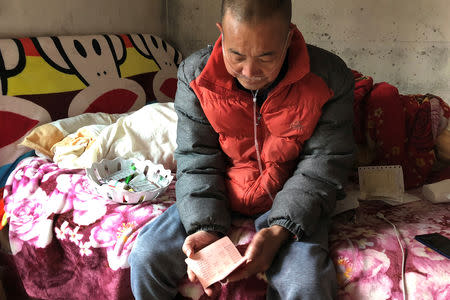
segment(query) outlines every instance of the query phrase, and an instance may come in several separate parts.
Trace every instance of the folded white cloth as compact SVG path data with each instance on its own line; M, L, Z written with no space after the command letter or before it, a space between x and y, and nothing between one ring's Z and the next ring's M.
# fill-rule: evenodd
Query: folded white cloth
M446 179L432 184L424 185L422 189L422 192L425 197L425 198L434 203L439 203L450 202L450 179Z

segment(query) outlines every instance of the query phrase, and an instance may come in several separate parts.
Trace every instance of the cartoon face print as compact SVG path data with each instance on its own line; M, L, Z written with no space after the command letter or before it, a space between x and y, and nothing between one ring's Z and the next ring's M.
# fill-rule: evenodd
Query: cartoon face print
M155 76L153 80L153 90L157 101L162 102L169 102L174 100L175 96L177 81L176 77L178 65L179 65L182 59L180 52L176 50L159 37L148 34L131 34L129 36L130 40L137 51L146 58L154 59L160 69Z
M70 36L34 38L33 42L40 55L54 68L64 73L76 75L87 87L75 96L69 107L68 117L87 112L95 112L120 113L140 108L146 103L145 91L138 83L121 77L120 66L126 59L126 50L124 42L118 35L93 35L91 36Z
M22 45L19 40L13 39L0 39L0 88L1 94L6 95L8 87L8 78L14 76L18 74L24 69L25 65L25 57L24 50Z
M119 78L120 74L119 65L125 60L125 47L122 40L117 36L112 35L108 36L95 35L93 36L72 36L52 37L34 38L33 42L40 53L49 64L62 72L77 75L87 86L95 84L95 82L104 78Z
M84 113L106 112L107 113L120 113L137 110L145 104L146 96L144 89L136 82L132 80L124 78L105 78L96 82L95 86L86 88L78 93L73 99L70 105L68 113L69 116L75 116ZM86 101L86 99L95 99L92 101Z
M30 150L23 147L19 147L18 144L23 137L29 133L31 129L38 125L51 121L49 113L41 107L29 101L19 97L7 96L8 88L8 79L21 73L25 67L26 61L24 50L22 45L19 40L13 39L0 39L0 89L1 91L0 98L0 167L12 163L17 157Z
M42 107L22 98L4 95L0 95L0 133L1 137L0 142L0 166L2 166L13 162L19 156L31 150L24 147L20 147L18 144L34 127L51 121L50 114L44 109Z

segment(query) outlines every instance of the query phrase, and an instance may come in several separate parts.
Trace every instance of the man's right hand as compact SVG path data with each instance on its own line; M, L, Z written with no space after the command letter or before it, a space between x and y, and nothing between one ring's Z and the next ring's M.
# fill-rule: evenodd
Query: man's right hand
M186 256L190 258L194 253L211 244L220 238L219 235L213 232L203 231L197 231L186 238L184 243L182 247L182 251L184 252ZM216 296L219 291L221 287L220 284L217 283L209 287L204 290L206 294L210 297ZM188 277L191 282L198 282L198 279L192 270L191 271L188 265L187 270Z

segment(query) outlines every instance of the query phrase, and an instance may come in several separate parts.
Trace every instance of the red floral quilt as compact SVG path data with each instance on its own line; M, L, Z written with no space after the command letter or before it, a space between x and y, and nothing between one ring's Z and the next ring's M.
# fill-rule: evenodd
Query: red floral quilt
M415 188L427 183L432 175L433 166L436 162L435 149L434 150L436 138L447 126L450 115L450 107L439 97L431 94L419 95L401 95L397 88L385 82L374 84L373 79L354 71L355 84L354 115L354 133L355 139L360 149L365 149L365 157L359 160L361 164L370 165L401 165L403 170L405 189Z

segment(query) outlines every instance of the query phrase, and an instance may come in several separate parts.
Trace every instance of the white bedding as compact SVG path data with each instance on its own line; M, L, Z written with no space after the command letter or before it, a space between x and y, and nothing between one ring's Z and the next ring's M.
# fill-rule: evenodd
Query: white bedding
M54 154L53 159L59 167L72 169L79 168L89 168L93 162L97 162L103 159L113 159L117 157L142 159L146 159L162 165L167 169L176 170L176 165L173 154L176 147L176 132L177 116L175 112L173 103L158 103L145 106L139 110L122 116L108 124L102 122L86 125L79 128L74 132L70 133L61 141L53 145L50 151Z

